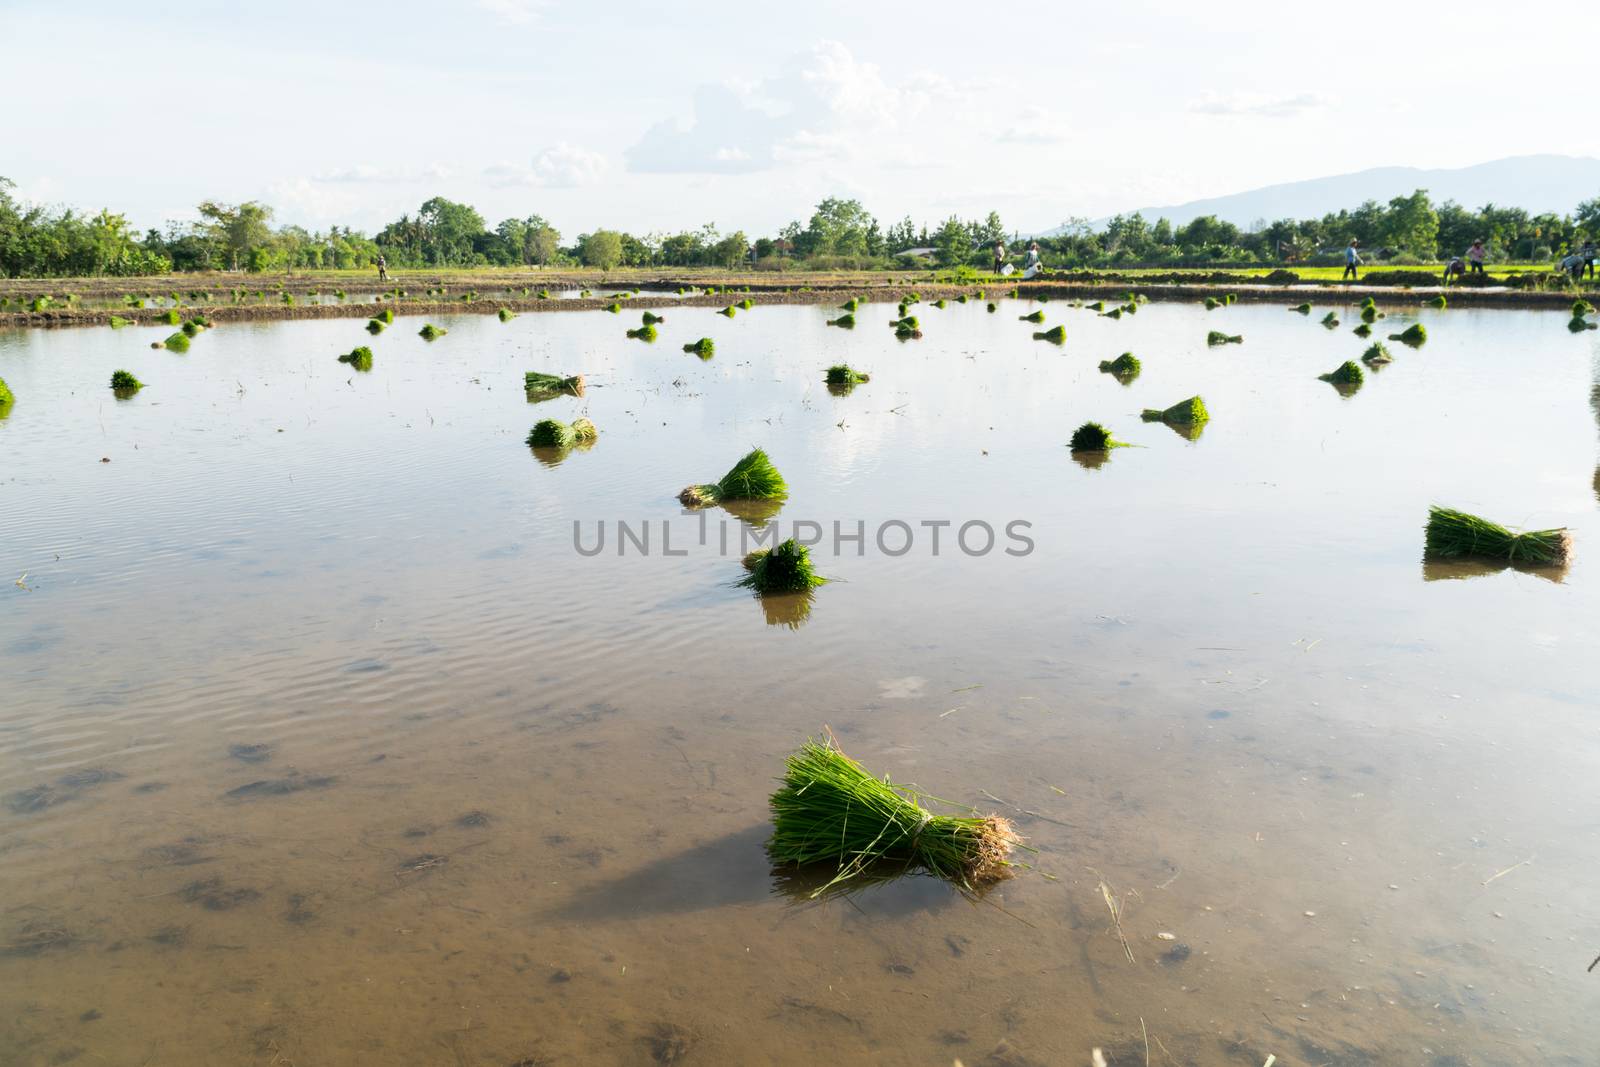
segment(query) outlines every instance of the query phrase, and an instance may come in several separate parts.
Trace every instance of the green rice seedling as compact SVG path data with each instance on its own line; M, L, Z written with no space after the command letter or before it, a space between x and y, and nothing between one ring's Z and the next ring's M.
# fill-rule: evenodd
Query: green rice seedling
M395 311L391 308L384 308L375 314L373 317L387 324L392 324L395 319Z
M583 289L580 293L580 297L587 299L592 295L591 290L587 289Z
M1225 303L1230 305L1236 303L1238 298L1237 293L1227 293L1224 299Z
M1360 365L1353 361L1346 360L1332 371L1318 376L1320 380L1336 385L1358 386L1364 383L1365 375Z
M1392 362L1393 357L1385 345L1380 342L1375 342L1367 348L1361 357L1362 361L1371 366L1378 366Z
M186 353L190 346L190 337L179 330L168 336L161 344L168 350L177 353Z
M295 303L295 299L292 293L284 292L281 296L282 303L287 306L293 306Z
M940 309L944 309L947 305L946 299L940 298L932 302L931 306Z
M211 328L213 324L206 316L197 313L188 320L190 324L205 329Z
M718 311L717 314L718 314L731 319L738 313L734 306L730 305Z
M1375 306L1375 298L1370 295L1366 295L1361 302L1361 306L1363 307Z
M133 324L133 320L121 317L116 315L111 315L109 324L114 329L119 329L127 326Z
M1340 322L1335 312L1330 311L1320 320L1322 325L1330 329L1337 328Z
M619 314L622 309L619 302L614 301L604 309L614 314Z
M1352 332L1357 336L1363 338L1369 337L1372 333L1372 329L1370 324L1363 322L1356 327Z
M1045 316L1043 310L1036 310L1026 315L1020 316L1018 320L1036 324L1042 324L1045 320Z
M1042 294L1037 294L1034 299L1041 304L1048 303L1050 298L1046 295Z
M827 320L826 325L831 326L852 329L856 326L856 319L852 313L847 313L835 319Z
M145 306L145 301L142 299L134 297L129 297L129 306L138 309L143 309Z
M786 483L763 450L757 447L742 457L726 475L716 483L687 486L679 495L679 501L686 507L694 508L714 505L730 500L782 500L787 494Z
M636 329L626 330L627 337L652 343L658 338L658 331L654 324L645 324Z
M1439 294L1427 301L1428 305L1437 309L1443 309L1447 307L1447 300L1444 295Z
M747 297L738 302L736 306L744 310L750 310L756 305L752 298Z
M906 316L890 323L890 326L898 331L902 329L919 330L920 326L919 320L914 316Z
M1100 317L1106 317L1115 320L1120 320L1123 314L1123 307L1116 307L1104 313Z
M1580 316L1575 316L1568 322L1568 329L1574 333L1597 328L1597 324L1588 321Z
M497 318L502 322L508 322L517 316L508 308L503 307L497 310Z
M905 303L915 303L920 301L920 294L914 291L909 293L908 293L902 302Z
M1427 331L1421 323L1415 323L1399 334L1388 335L1390 340L1398 340L1408 345L1415 347L1425 343L1427 339Z
M536 298L540 300L547 300L551 299L551 295L548 289L542 289L536 294Z
M1207 344L1214 347L1226 344L1235 344L1242 343L1243 339L1242 335L1228 335L1219 331L1210 331L1207 335Z
M1148 422L1161 422L1175 426L1199 426L1209 421L1209 414L1201 397L1197 395L1182 401L1164 410L1152 409L1144 409L1141 414L1141 420Z
M1375 304L1364 305L1360 316L1363 322L1369 324L1375 322L1378 318L1385 317L1378 310Z
M665 321L664 317L656 315L648 310L642 314L642 323L645 325L651 325L663 322Z
M1474 557L1532 564L1566 564L1572 552L1572 538L1566 527L1520 533L1464 512L1435 505L1430 507L1425 532L1425 558L1438 560Z
M1008 294L1010 298L1018 298L1020 294L1020 287L1013 287Z
M697 341L683 346L683 351L697 355L702 360L710 360L715 355L715 346L713 340L708 337L703 337Z
M48 309L52 306L52 299L47 295L41 295L34 298L29 304L29 311L36 313L44 311Z
M9 414L11 409L14 404L15 398L13 393L3 378L0 378L0 419Z
M142 389L145 385L129 371L120 369L114 371L110 378L110 387L114 394L120 396L130 396Z
M1043 340L1057 345L1064 344L1068 338L1064 325L1058 325L1046 331L1033 333L1033 339L1038 340Z
M896 318L904 318L908 311L909 305L905 303L900 303L897 307L897 311Z
M997 312L997 304L993 302L989 302L986 306L987 312L992 313Z
M366 329L369 333L375 335L383 331L387 324L381 319L375 318L368 321Z
M770 859L779 867L823 866L835 871L828 882L808 894L814 899L858 879L868 881L886 866L923 870L972 895L1011 874L1010 853L1022 841L1008 820L995 815L962 817L933 814L923 806L930 796L875 777L840 750L830 731L825 742L809 740L787 759L781 785L769 798L774 831L766 846Z
M770 549L760 549L748 554L742 561L747 573L737 584L754 590L760 595L793 593L805 591L826 583L827 579L814 572L807 547L791 538Z
M430 323L425 323L423 327L419 330L419 336L425 340L432 341L443 336L448 332L446 329L437 327Z
M1125 447L1125 443L1113 439L1109 430L1101 424L1093 421L1088 421L1075 430L1070 441L1070 450L1074 452L1098 452L1120 447Z
M347 294L345 290L341 289L336 289L334 295L338 300L342 301L347 298Z
M1087 309L1097 312L1102 312L1105 308L1104 302L1098 300L1093 303L1087 305Z
M870 375L857 371L845 364L836 364L826 369L825 380L829 385L854 386L870 381Z
M1224 302L1218 300L1208 295L1203 302L1206 310L1214 310L1219 307L1224 306Z
M181 326L181 332L186 336L192 338L198 334L203 327L192 321L184 321Z
M1573 317L1582 317L1595 311L1595 307L1585 300L1580 298L1574 301L1571 307L1571 313Z
M583 396L585 391L584 375L564 376L529 371L525 373L525 392L530 402L549 398L559 395Z
M1138 309L1138 302L1130 302L1122 306L1119 310L1125 314L1133 315L1137 313Z
M896 325L895 333L896 338L901 341L905 341L913 339L921 339L923 335L922 331L918 328L903 323Z
M182 322L182 318L178 310L172 309L161 314L156 321L162 324L177 326Z
M966 304L969 300L968 294L962 293L956 298L956 302L960 304Z
M839 309L853 314L860 306L860 301L857 297L852 297L839 306Z
M1288 309L1295 312L1305 315L1309 315L1313 309L1311 303L1302 303Z
M338 357L339 362L349 364L356 370L362 372L368 372L372 369L373 361L373 355L369 346L358 346L350 352Z
M531 447L558 448L563 449L572 447L578 439L572 425L553 419L544 419L536 423L532 428L526 440L526 444Z
M1113 360L1101 361L1098 367L1099 371L1112 374L1125 384L1138 376L1143 368L1140 362L1131 352L1125 352Z

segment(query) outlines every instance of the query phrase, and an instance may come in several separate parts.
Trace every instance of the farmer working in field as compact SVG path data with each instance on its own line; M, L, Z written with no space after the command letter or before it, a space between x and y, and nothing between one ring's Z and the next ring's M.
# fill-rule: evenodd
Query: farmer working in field
M1031 242L1025 257L1023 279L1030 279L1040 272L1042 265L1038 242Z
M1483 274L1486 255L1486 250L1482 239L1478 239L1473 242L1466 255L1472 273Z
M1600 251L1593 240L1586 240L1579 253L1583 256L1588 278L1593 279L1596 275L1595 262L1600 256Z
M388 281L386 258L380 254L377 258L376 264L380 281Z
M1003 240L997 240L994 245L993 250L993 272L999 275L1007 258L1007 251Z
M1358 239L1352 238L1345 252L1345 267L1341 279L1358 280L1357 268L1362 262L1357 250L1359 243Z
M1443 282L1447 287L1452 280L1465 276L1466 268L1461 257L1452 257L1445 267Z

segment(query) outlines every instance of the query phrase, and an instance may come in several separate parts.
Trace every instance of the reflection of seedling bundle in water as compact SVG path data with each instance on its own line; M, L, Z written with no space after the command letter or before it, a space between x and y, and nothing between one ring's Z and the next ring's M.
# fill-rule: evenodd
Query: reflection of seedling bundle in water
M1334 312L1331 311L1324 316L1320 324L1329 329L1335 329L1340 325L1340 321Z
M1219 331L1209 331L1207 337L1207 342L1208 346L1218 346L1228 344L1238 344L1243 342L1243 335L1228 335Z
M444 335L448 332L445 328L440 328L428 323L423 326L419 332L419 336L425 340L432 341Z
M1102 372L1111 374L1126 383L1139 375L1142 369L1140 361L1130 352L1125 352L1113 360L1100 362L1098 369Z
M1595 307L1585 300L1580 298L1574 301L1571 307L1571 315L1576 318L1583 317L1595 311Z
M531 447L567 449L579 443L594 441L598 437L597 429L589 419L580 417L570 424L554 419L541 420L533 426L526 440L526 444Z
M716 483L687 486L679 495L680 503L691 508L712 506L726 501L747 500L782 500L786 495L787 488L783 478L762 449L756 448L742 457L726 475Z
M835 319L827 320L827 325L830 326L851 329L855 327L856 323L855 316L851 313L847 313Z
M1423 344L1427 339L1427 333L1425 327L1420 323L1415 323L1399 334L1388 335L1390 340L1397 340L1414 347Z
M114 371L110 378L110 388L116 395L131 395L144 387L144 383L140 381L130 372L120 369Z
M349 364L357 371L366 372L372 370L373 356L371 349L367 346L359 346L348 353L338 357L339 362Z
M753 551L744 558L743 564L748 573L738 584L753 589L760 594L777 594L801 592L826 583L827 579L814 573L808 548L791 538L772 548Z
M1317 376L1321 380L1336 385L1359 386L1365 381L1365 375L1359 364L1346 360L1331 372Z
M1209 415L1202 398L1196 395L1163 410L1153 409L1144 409L1141 414L1142 420L1148 422L1161 422L1175 426L1199 426L1209 421Z
M1596 329L1598 324L1589 322L1580 316L1576 316L1568 322L1568 327L1570 331L1575 332Z
M845 364L836 364L826 369L825 376L826 383L833 386L843 386L852 387L870 380L870 375L857 371Z
M1044 340L1056 344L1064 344L1067 339L1065 327L1059 324L1047 331L1033 333L1033 338L1037 340Z
M703 337L697 341L683 346L683 350L696 355L703 360L709 360L715 354L715 346L713 340L708 337Z
M1311 303L1302 303L1302 304L1292 307L1289 310L1305 315L1309 315L1313 309Z
M809 894L816 898L858 877L868 878L887 865L921 869L972 894L1012 873L1008 855L1022 840L1008 821L996 815L960 817L932 814L921 805L928 796L875 777L841 751L830 733L825 743L809 740L787 760L781 787L769 798L774 830L767 846L771 861L782 867L828 866L836 869L832 879Z
M911 325L905 320L895 325L895 331L897 339L904 341L912 339L920 339L923 335L919 328Z
M1045 320L1045 316L1043 310L1036 310L1026 315L1019 316L1019 320L1036 324L1042 324Z
M503 307L498 310L497 315L501 322L507 322L514 318L515 314L508 308Z
M1455 509L1431 506L1425 536L1425 558L1446 559L1477 557L1534 564L1565 564L1571 555L1572 539L1565 527L1517 534L1507 528Z
M538 372L525 372L525 392L528 400L533 401L548 399L560 395L583 396L585 388L584 376L580 374L566 377Z
M631 329L626 331L627 337L653 343L657 338L658 332L654 324L647 323L636 329Z
M1090 420L1081 425L1073 434L1070 441L1070 450L1074 452L1099 452L1121 447L1125 447L1125 443L1115 440L1108 429L1101 424Z
M1362 361L1372 366L1382 365L1392 362L1393 357L1387 347L1380 342L1375 342L1367 348L1361 357Z

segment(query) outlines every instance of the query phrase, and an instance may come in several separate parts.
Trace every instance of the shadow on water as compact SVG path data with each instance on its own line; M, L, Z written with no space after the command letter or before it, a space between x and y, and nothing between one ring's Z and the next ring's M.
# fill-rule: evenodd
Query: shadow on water
M871 915L894 916L934 910L961 898L955 889L940 880L894 864L853 879L849 885L822 891L835 872L825 867L773 869L765 848L771 827L764 822L649 863L617 879L595 885L552 911L548 918L562 920L605 920L692 913L733 905L760 903L776 896L801 905L814 905L846 897L857 910Z

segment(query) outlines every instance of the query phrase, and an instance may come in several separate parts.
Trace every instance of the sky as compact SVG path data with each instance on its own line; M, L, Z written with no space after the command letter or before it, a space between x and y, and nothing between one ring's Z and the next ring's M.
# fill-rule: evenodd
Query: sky
M1565 29L1593 24L1593 8L1564 0L1540 4L1371 2L1057 3L668 3L475 0L145 4L0 0L0 100L9 101L0 169L26 201L123 212L141 229L190 218L201 199L268 202L277 222L376 230L435 194L473 204L490 221L539 213L569 238L599 228L668 233L713 224L723 232L773 233L827 196L856 197L886 224L907 216L919 223L998 212L1008 229L1037 232L1064 221L1380 166L1457 167L1522 153L1600 155L1600 131L1562 100L1589 59L1559 55Z

